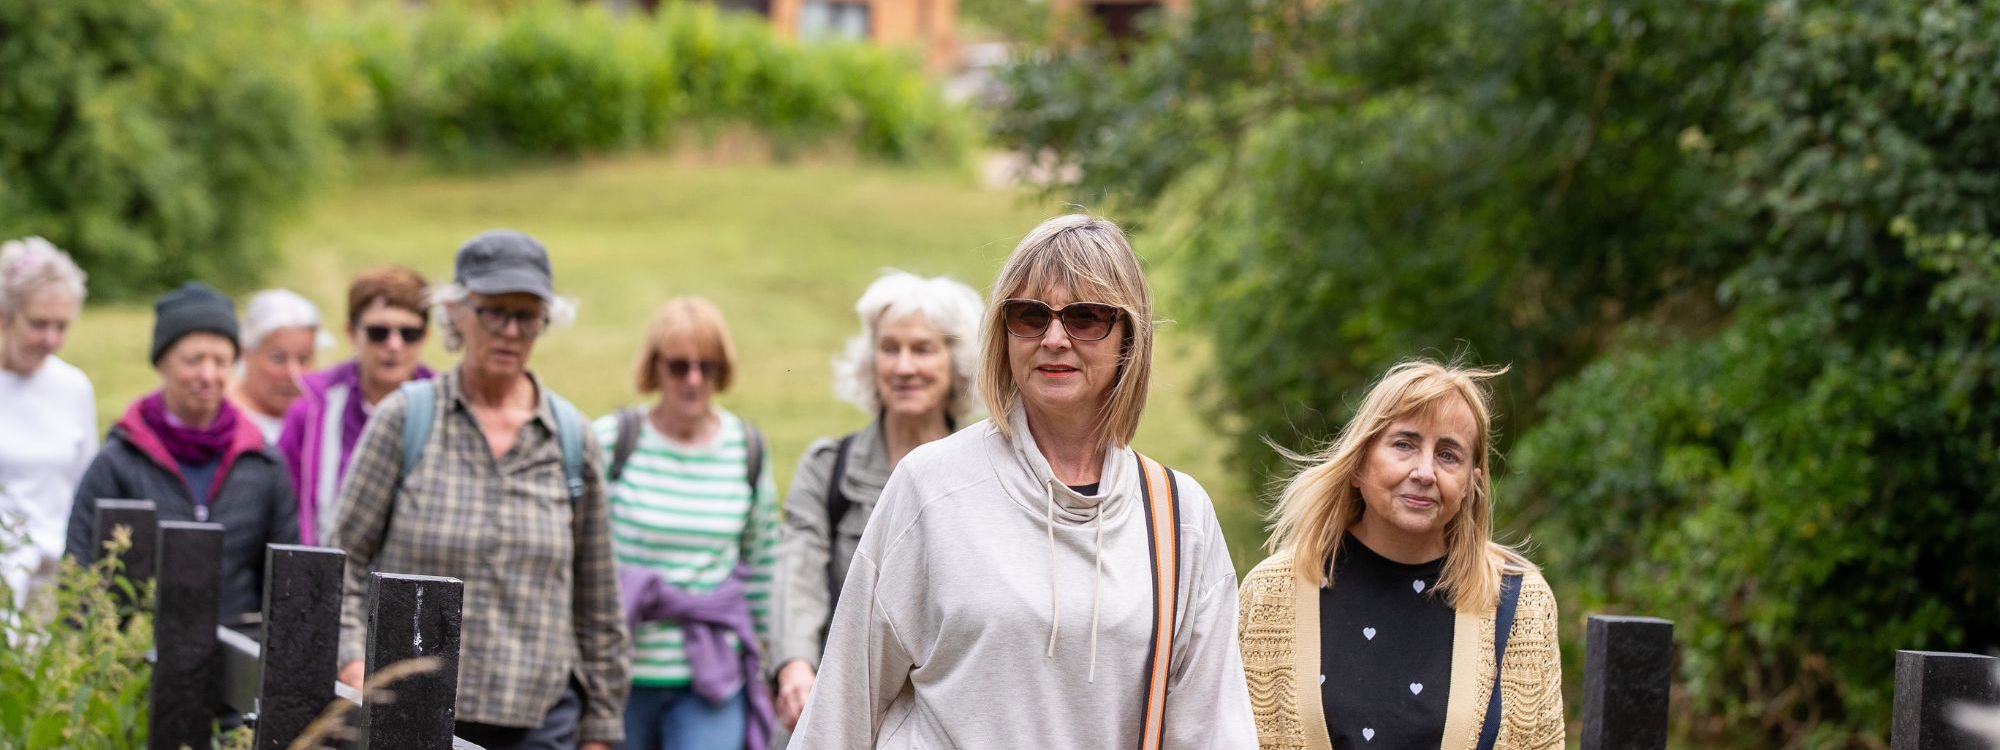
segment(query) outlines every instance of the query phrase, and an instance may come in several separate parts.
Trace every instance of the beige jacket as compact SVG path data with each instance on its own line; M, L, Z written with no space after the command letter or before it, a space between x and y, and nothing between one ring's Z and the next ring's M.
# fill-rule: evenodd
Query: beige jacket
M1294 574L1289 554L1281 553L1263 561L1247 575L1239 591L1239 628L1242 659L1261 748L1327 750L1330 746L1318 683L1321 666L1318 586ZM1524 575L1501 678L1503 716L1494 750L1538 750L1563 748L1565 735L1555 599L1546 581L1535 572ZM1494 680L1494 609L1478 612L1458 611L1454 628L1451 681L1442 750L1475 750Z

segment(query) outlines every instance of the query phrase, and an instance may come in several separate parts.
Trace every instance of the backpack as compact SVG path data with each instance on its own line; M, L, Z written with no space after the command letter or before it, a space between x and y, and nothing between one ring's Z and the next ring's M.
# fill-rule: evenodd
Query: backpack
M583 417L574 406L548 388L542 388L543 397L555 417L567 493L572 503L579 501L586 490L583 472ZM404 394L408 407L404 415L402 477L407 477L416 466L433 428L438 380L407 381L398 389Z
M610 462L607 472L607 481L614 484L618 482L630 457L635 450L641 429L644 412L642 407L628 407L617 411L617 430ZM763 436L751 422L740 418L745 432L747 473L746 477L753 499L757 494L765 448Z

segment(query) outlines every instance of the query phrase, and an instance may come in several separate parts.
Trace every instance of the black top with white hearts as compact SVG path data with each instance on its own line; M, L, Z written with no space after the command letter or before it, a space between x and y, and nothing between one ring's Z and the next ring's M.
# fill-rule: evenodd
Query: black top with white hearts
M1321 680L1323 709L1333 748L1439 748L1447 710L1455 612L1434 591L1444 559L1409 566L1383 558L1348 533L1334 567L1334 585L1320 591Z

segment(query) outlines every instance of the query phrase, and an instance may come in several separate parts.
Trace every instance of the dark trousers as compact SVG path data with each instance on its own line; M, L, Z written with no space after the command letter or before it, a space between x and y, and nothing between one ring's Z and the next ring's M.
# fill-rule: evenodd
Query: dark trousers
M549 712L541 726L529 728L510 727L461 721L455 723L454 735L489 750L574 750L577 746L577 735L582 709L579 685L573 679L569 686Z

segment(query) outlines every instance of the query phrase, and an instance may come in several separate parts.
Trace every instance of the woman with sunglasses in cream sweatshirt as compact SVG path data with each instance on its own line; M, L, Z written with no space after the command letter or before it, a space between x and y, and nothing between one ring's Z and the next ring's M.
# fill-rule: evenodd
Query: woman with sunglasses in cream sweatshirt
M815 686L792 744L794 749L960 747L1108 748L1245 748L1256 742L1236 639L1235 575L1212 505L1197 481L1143 458L1130 447L1143 408L1152 361L1152 303L1138 259L1117 227L1103 219L1074 214L1045 221L1022 240L1000 272L984 332L980 388L992 418L916 449L898 465L875 508L846 577Z

